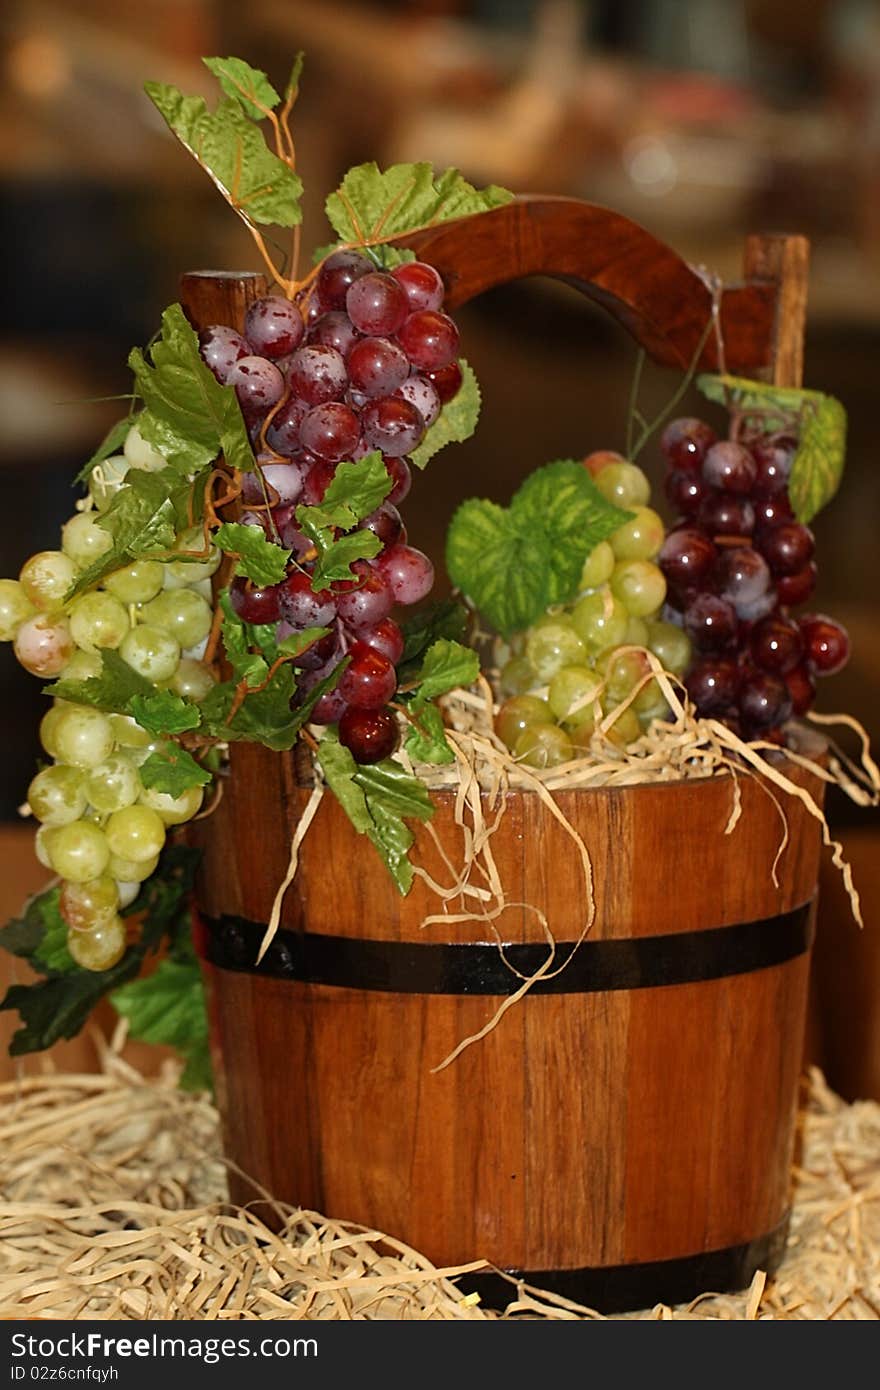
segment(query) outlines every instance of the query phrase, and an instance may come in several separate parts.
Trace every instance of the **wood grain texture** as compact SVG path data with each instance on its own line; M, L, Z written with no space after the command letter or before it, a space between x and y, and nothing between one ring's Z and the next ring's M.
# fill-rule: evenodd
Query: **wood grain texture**
M803 236L753 235L746 240L744 268L748 281L757 286L774 287L776 291L776 304L770 339L771 351L768 368L764 374L776 385L787 387L801 387L803 379L804 341L808 288L809 262L809 240ZM739 371L730 361L727 370Z

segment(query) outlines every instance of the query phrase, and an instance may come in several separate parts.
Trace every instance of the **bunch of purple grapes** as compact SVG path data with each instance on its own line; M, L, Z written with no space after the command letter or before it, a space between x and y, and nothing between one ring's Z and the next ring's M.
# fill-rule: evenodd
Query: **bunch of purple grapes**
M695 648L695 659L685 682L699 715L718 718L747 738L781 739L781 727L793 714L802 715L814 704L816 676L835 674L849 657L849 639L843 627L821 613L792 617L789 610L806 602L816 586L813 532L795 519L787 488L797 442L789 433L751 433L739 441L719 440L711 426L697 419L678 419L667 425L660 443L667 465L666 494L678 517L664 542L658 561L667 579L669 617L685 628Z
M395 692L404 638L391 613L395 604L410 605L423 600L433 585L433 567L427 555L410 545L398 507L411 489L410 455L462 384L458 330L442 309L444 285L436 269L422 262L404 263L387 274L357 250L341 250L326 259L308 291L297 301L274 295L254 302L247 312L243 335L225 326L208 327L200 336L201 355L220 382L234 386L258 458L259 472L245 477L241 522L262 527L268 538L293 552L284 581L263 589L240 577L231 583L231 603L241 619L254 624L279 623L278 639L315 625L332 629L299 659L298 691L303 698L348 655L349 662L335 689L321 696L310 717L317 723L338 723L340 740L360 763L388 757L397 744L397 723L386 706ZM295 519L298 504L319 505L341 461L353 461L380 450L393 486L385 501L359 524L378 537L383 547L373 559L354 562L351 578L314 593L310 584L316 553Z

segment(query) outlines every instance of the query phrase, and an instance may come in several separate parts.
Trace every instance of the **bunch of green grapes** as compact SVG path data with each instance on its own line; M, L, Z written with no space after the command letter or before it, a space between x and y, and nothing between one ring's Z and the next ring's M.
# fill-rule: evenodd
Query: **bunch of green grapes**
M602 495L633 514L608 540L600 542L586 558L576 598L569 604L552 608L511 641L511 655L500 671L500 692L504 700L496 719L496 731L517 761L538 768L554 767L588 752L598 724L618 707L644 681L637 695L612 723L605 736L622 747L636 740L652 720L668 713L666 701L652 672L646 652L654 653L666 671L682 676L690 661L691 643L683 629L660 618L666 595L666 580L655 561L666 535L662 519L650 506L650 484L643 470L616 454L605 451L591 455L584 461Z
M144 557L111 573L97 586L66 602L65 597L81 572L111 547L111 535L96 522L131 469L157 470L166 463L132 426L121 454L105 460L91 477L88 507L72 516L62 528L60 550L40 552L26 561L17 580L0 579L0 640L11 641L19 664L36 677L84 680L102 673L101 649L114 649L133 669L157 687L196 701L204 698L216 679L202 658L213 621L210 580L222 557L214 546L204 559L167 562ZM28 807L41 824L36 837L37 858L61 878L60 909L68 928L69 951L79 966L100 971L114 965L126 949L125 928L119 911L130 904L155 868L169 827L189 820L200 808L204 792L199 786L174 797L143 786L138 770L151 753L165 746L128 716L56 699L40 723L40 742L52 761L34 776L28 791ZM178 550L205 553L203 532L198 527L178 537Z

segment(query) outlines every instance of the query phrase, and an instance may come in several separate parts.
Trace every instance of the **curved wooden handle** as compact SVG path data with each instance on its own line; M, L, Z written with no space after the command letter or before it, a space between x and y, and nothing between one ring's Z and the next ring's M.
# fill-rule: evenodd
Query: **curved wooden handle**
M658 363L685 368L693 358L712 311L712 294L704 278L675 252L628 218L600 206L569 198L520 197L501 208L434 228L404 239L417 254L437 267L448 285L448 304L454 308L485 290L525 276L546 275L569 282L617 318ZM747 266L754 261L754 274L749 283L724 289L719 304L727 371L746 375L775 367L779 340L782 268L758 252L778 242L799 249L798 270L805 281L807 242L801 237L753 238L747 244ZM718 369L716 337L710 332L698 364L705 369ZM796 322L790 313L784 332L800 343L803 335L803 312ZM798 299L802 310L806 292Z

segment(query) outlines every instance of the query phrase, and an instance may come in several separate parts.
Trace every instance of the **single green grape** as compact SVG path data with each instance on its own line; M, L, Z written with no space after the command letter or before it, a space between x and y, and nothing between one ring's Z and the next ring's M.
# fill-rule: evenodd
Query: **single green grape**
M95 512L80 512L71 517L62 528L62 550L71 560L77 569L83 569L112 548L113 540L109 531L97 524Z
M206 697L217 682L210 668L205 662L189 657L181 657L178 667L168 685L170 690L183 698L197 703Z
M98 651L76 650L64 668L64 680L84 681L99 676L104 668L101 657Z
M567 733L555 724L546 722L530 725L521 732L512 751L517 761L538 769L548 769L572 760L574 753L573 744Z
M683 675L690 664L692 655L692 645L688 634L681 628L670 622L655 620L647 623L648 634L647 645L666 671L679 676Z
M655 718L666 718L669 713L669 708L665 697L659 684L653 676L643 687L632 703L632 708L645 726Z
M561 669L550 682L548 700L553 715L569 730L587 722L593 721L595 717L595 706L602 683L601 676L592 668L582 665L572 665Z
M643 618L630 616L624 640L625 644L642 647L648 647L648 624Z
M75 646L67 619L61 616L45 613L38 613L18 626L13 643L13 650L20 665L31 674L40 677L50 677L59 675L74 654Z
M551 721L552 715L549 705L545 700L533 695L523 694L509 699L501 706L495 719L495 730L508 749L512 748L520 733L531 724Z
M59 826L79 820L85 812L88 802L81 771L73 767L58 765L42 769L31 781L27 795L28 804L33 815L44 824Z
M99 591L92 591L75 600L70 611L70 630L74 640L80 648L88 652L103 648L117 648L130 629L129 617L125 607L112 594Z
M136 767L125 754L116 751L105 761L90 770L86 778L85 787L88 803L103 815L119 810L136 802L143 791Z
M53 867L50 855L51 844L57 828L46 825L40 825L35 833L34 844L35 856L40 864L51 871Z
M592 654L621 644L625 638L629 617L628 611L606 585L595 592L581 597L572 610L571 619L587 650Z
M129 665L146 679L156 683L170 680L176 671L180 656L180 645L170 633L151 625L137 625L126 635L120 646L120 654Z
M142 884L138 881L128 881L114 880L116 888L118 893L120 909L125 909L134 902L141 890ZM111 856L111 862L119 862Z
M137 863L144 863L158 855L164 844L166 832L164 823L156 811L147 806L134 804L110 814L104 830L110 853L116 858ZM122 876L110 869L114 878Z
M133 424L128 433L123 446L123 453L131 468L143 471L152 472L159 471L168 466L165 458L150 444L143 437L137 424Z
M610 727L605 732L605 737L619 747L625 747L639 738L643 732L637 715L631 707L628 707L617 715Z
M211 578L219 567L223 555L218 547L211 545L207 556L203 559L169 561L164 567L165 573L164 580L166 589L174 589L184 585L192 585L202 580ZM181 552L191 552L197 555L203 555L206 549L205 536L201 527L194 527L183 532L176 540L175 549Z
M633 516L613 533L610 539L610 545L617 561L626 560L652 559L659 552L665 537L665 528L662 518L652 508L645 506L633 507Z
M0 641L13 641L19 626L37 611L19 580L0 579Z
M97 878L80 882L66 882L62 884L59 900L59 909L62 917L69 928L78 931L87 931L109 922L116 916L120 903L120 896L115 880L106 873Z
M164 575L164 567L161 562L147 559L140 559L104 577L104 586L113 596L126 605L147 603L162 590Z
M547 614L539 618L529 630L526 641L526 656L541 683L547 683L562 666L582 663L587 655L583 640L568 614Z
M54 705L48 710L41 720L39 727L39 739L42 747L48 755L54 759L61 759L57 748L56 735L57 727L64 710L68 707L66 702L56 701Z
M611 580L611 589L616 598L623 604L631 616L645 618L653 615L661 608L666 596L666 579L657 565L645 560L630 560L617 564Z
M500 693L506 697L521 695L541 684L527 657L523 656L511 656L500 672L499 683Z
M99 711L89 707L70 704L62 712L53 731L53 737L59 759L78 768L93 768L104 762L113 750L114 742L113 730L108 717Z
M122 747L128 749L149 750L153 742L153 736L130 716L112 712L108 717L115 742Z
M104 832L100 827L86 820L80 820L53 828L53 835L47 846L49 856L53 870L63 879L79 883L100 877L108 866L110 851Z
M606 500L622 508L629 509L646 505L650 498L650 483L644 472L636 465L626 460L619 463L613 463L602 469L594 479L595 485Z
M119 883L135 883L139 885L153 874L159 863L159 853L141 862L134 861L111 853L107 868L107 872Z
M152 788L143 789L139 798L142 805L148 806L155 811L166 825L180 824L191 820L200 809L203 799L203 787L192 787L183 792L179 797L173 797L166 793L159 792Z
M611 575L615 562L614 552L611 545L608 541L603 540L598 543L590 553L584 563L580 577L579 586L580 591L595 589L607 582Z
M211 630L213 614L210 604L198 594L187 588L165 590L143 607L141 616L146 623L173 636L181 648L192 648L206 638Z
M644 651L623 649L610 651L602 654L597 661L597 667L604 676L606 684L605 710L612 709L627 697L644 677L650 674L650 664Z
M76 570L70 557L60 551L42 551L29 558L20 570L19 581L26 596L36 609L46 612L57 611L62 608L66 594L75 582Z
M67 940L68 949L76 964L85 969L96 972L105 971L117 963L125 953L127 942L125 924L119 916L114 916L110 921L88 930L69 930Z
M91 498L99 512L104 512L122 486L130 467L129 462L122 453L109 457L94 467L89 477L88 486Z

